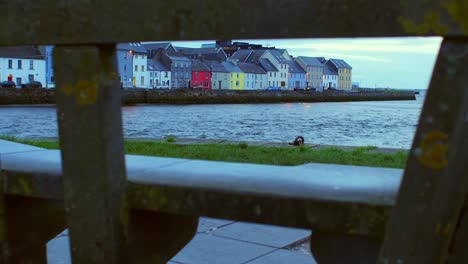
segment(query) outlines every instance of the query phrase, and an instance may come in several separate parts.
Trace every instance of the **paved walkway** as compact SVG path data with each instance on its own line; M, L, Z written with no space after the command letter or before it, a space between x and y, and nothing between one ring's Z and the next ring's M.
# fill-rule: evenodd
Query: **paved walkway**
M311 230L296 229L274 226L207 218L201 217L197 233L193 240L170 261L169 264L239 264L243 263L256 264L280 264L284 263L305 264L316 264L309 252L304 252L289 250L287 248L309 238ZM64 232L49 242L47 246L48 264L71 264L67 231Z

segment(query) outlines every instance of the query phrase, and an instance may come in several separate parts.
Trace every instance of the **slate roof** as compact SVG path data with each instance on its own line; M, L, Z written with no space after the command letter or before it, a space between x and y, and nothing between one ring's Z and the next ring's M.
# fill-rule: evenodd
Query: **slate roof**
M254 52L254 51L250 49L240 49L238 50L230 57L236 59L240 62L245 62L251 53Z
M278 69L267 59L260 59L259 63L265 71L276 72L278 72Z
M292 73L300 73L305 74L306 72L304 70L297 62L293 61L289 61L288 66L289 64L289 72Z
M210 71L210 67L205 64L205 63L199 60L191 60L192 62L192 71L205 71L209 72Z
M323 74L326 75L338 75L338 73L336 69L331 65L329 64L325 64L324 66L324 70Z
M161 43L145 43L141 45L143 45L145 49L150 50L166 49L172 44L169 42L163 42Z
M241 72L243 71L232 62L228 61L226 62L222 62L223 66L226 68L227 72Z
M244 62L252 63L257 64L259 64L261 59L259 58L267 51L263 49L258 49L260 50L253 50L253 52L248 56Z
M329 62L333 64L337 69L342 68L352 69L352 67L343 60L341 59L329 59Z
M296 59L299 59L303 61L305 65L310 66L318 66L322 67L323 65L320 60L320 57L310 57L300 56Z
M283 55L284 49L282 53L282 51L278 49L269 49L271 50L266 50L278 61L276 62L281 63L283 64L288 62L288 60L287 59L283 57Z
M16 46L12 47L0 47L0 57L7 58L12 58L31 59L43 60L45 59L44 55L40 52L40 50L32 46Z
M229 72L224 66L221 62L215 61L209 61L205 63L210 67L210 68L212 72L225 72L225 73Z
M132 42L130 43L121 43L117 44L117 49L120 50L132 50L137 53L147 53L147 50L145 49L141 43L135 42L137 43Z
M249 63L240 63L240 62L236 65L245 73L263 74L266 74L266 72L259 66L255 64Z
M157 60L149 59L147 65L148 71L170 71L170 69L164 65L161 61Z
M190 59L186 57L181 54L167 54L168 58L172 60L175 60L188 62L192 61Z
M197 59L198 57L202 57L205 59L215 60L219 60L223 59L219 57L220 55L218 54L222 53L225 59L227 57L224 52L222 48L194 48L176 47L177 51L192 59Z

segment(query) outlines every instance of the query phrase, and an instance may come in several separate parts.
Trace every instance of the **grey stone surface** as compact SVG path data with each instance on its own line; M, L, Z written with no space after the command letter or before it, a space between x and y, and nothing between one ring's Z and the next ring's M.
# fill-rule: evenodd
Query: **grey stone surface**
M71 264L71 257L69 240L68 235L68 230L66 230L55 238L51 240L47 243L47 254L48 264Z
M197 232L201 233L206 232L210 232L215 230L221 227L224 227L233 223L234 223L234 221L228 220L219 219L203 217L200 217L199 222L199 224Z
M2 155L10 153L16 153L32 151L38 151L45 150L41 148L28 145L22 144L17 143L0 139L0 155Z
M159 158L139 156L137 165L131 162L127 163L129 173L128 175L130 182L150 185L186 187L224 192L274 196L279 197L317 200L322 201L356 202L379 205L393 205L400 183L403 170L399 169L379 168L358 166L323 164L309 164L305 166L279 166L194 160L186 162L179 162L163 167L153 167L133 173L130 171L136 171L145 161L149 164L157 162Z
M280 249L247 263L252 264L307 264L318 264L313 257L309 255L297 253L286 250Z
M239 241L205 234L198 234L189 244L172 259L172 261L188 264L209 264L213 263L220 264L236 264L245 263L249 261L273 251L275 249L270 247L253 244Z
M234 239L242 241L254 243L272 247L281 248L288 246L292 244L310 237L311 231L309 230L299 229L259 224L240 222L236 222L236 223L220 228L211 233L216 236Z

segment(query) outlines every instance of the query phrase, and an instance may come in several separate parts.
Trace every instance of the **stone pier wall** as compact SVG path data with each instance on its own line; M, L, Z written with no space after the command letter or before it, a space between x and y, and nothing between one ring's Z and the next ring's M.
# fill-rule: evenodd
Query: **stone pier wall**
M294 102L332 102L355 101L374 101L397 100L415 100L415 96L414 92L337 92L339 91L321 93L309 91L246 91L224 90L215 90L211 91L187 89L172 90L152 89L132 89L124 89L122 101L124 105L147 104L227 104L250 103L271 103ZM28 89L0 88L0 105L19 104L55 104L55 89Z

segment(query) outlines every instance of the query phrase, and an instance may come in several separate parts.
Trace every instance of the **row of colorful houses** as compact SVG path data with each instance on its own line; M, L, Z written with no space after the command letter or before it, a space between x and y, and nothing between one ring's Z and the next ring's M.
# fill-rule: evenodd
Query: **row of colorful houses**
M249 90L262 89L303 89L310 88L320 91L326 89L351 90L352 67L342 59L326 59L322 57L307 57L303 56L293 57L284 49L266 48L250 49L239 49L228 56L222 47L188 48L174 46L170 43L154 43L148 44L134 43L118 44L118 52L125 54L126 59L134 58L133 67L118 67L123 87L156 88L181 88L224 89ZM143 67L143 60L147 59L146 76L141 66L136 66L139 60ZM130 69L134 72L125 71Z
M227 89L244 90L267 89L314 89L320 91L327 89L351 90L352 67L343 60L339 59L327 59L320 57L291 56L286 49L267 48L257 45L245 45L236 49L217 46L198 48L177 47L168 42L163 43L121 43L116 46L116 55L120 80L122 88L164 88L171 89L176 88ZM31 47L0 48L0 81L7 80L21 82L33 80L40 81L44 87L54 87L54 80L52 62L52 46L39 47ZM22 63L36 66L28 69L22 67Z

